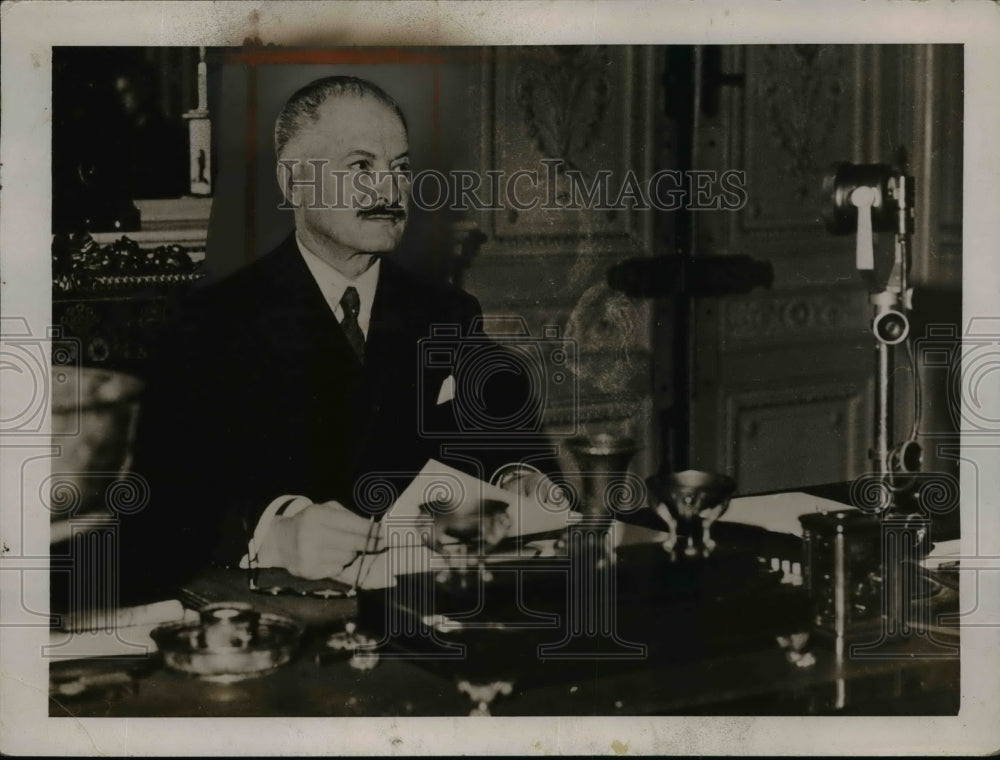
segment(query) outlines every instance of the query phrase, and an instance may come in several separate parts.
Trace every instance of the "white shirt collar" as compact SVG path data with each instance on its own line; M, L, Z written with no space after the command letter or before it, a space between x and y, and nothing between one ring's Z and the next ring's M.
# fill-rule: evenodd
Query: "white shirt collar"
M351 280L307 248L296 232L296 240L300 253L339 323L343 318L343 311L340 305L341 298L348 286L352 286L357 290L360 300L360 308L357 321L367 339L372 306L379 278L380 262L378 258L369 268L356 279Z

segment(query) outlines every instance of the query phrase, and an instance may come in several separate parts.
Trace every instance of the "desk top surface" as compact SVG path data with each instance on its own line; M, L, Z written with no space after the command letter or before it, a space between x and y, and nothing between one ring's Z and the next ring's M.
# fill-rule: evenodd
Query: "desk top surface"
M358 618L358 600L260 596L249 592L244 571L217 569L204 572L180 592L185 606L196 609L213 602L250 602L257 610L290 617L305 626L303 641L293 661L266 675L230 684L206 682L168 670L157 655L125 661L101 657L50 664L51 716L408 716L467 715L475 703L458 686L463 679L488 688L492 680L509 683L510 692L501 694L488 706L494 715L796 714L848 712L863 714L955 714L958 708L959 668L957 630L946 636L911 636L855 656L849 651L839 656L833 642L813 634L805 660L778 644L775 629L756 626L754 607L727 623L738 641L742 631L756 635L751 645L710 649L686 656L624 660L596 659L571 665L544 658L495 679L454 664L447 666L415 660L397 646L382 650L375 668L357 669L343 656L334 656L325 645L328 636ZM671 619L652 609L631 610L633 620L654 619L667 628ZM843 487L829 486L813 494L844 501ZM789 624L785 634L808 628ZM879 631L872 631L865 641L879 640Z
M837 656L833 642L814 636L809 648L811 663L795 663L773 636L740 651L716 651L670 661L617 661L597 659L570 664L540 660L517 676L495 679L510 682L511 692L497 698L490 708L494 715L823 714L854 710L861 714L954 714L958 709L959 663L955 637L939 642L918 636L863 657ZM248 593L242 572L221 569L201 576L184 595L188 605L216 601L251 601L257 609L294 618L307 626L302 645L292 662L262 677L229 684L205 682L167 669L156 655L129 661L104 658L51 663L50 683L73 681L101 686L76 695L54 687L49 713L54 716L431 716L468 714L473 704L457 686L467 677L460 664L422 663L392 649L385 650L371 670L354 669L346 657L332 655L325 645L328 635L357 617L357 599L318 600L293 597L262 598ZM481 673L467 679L484 686L492 681Z

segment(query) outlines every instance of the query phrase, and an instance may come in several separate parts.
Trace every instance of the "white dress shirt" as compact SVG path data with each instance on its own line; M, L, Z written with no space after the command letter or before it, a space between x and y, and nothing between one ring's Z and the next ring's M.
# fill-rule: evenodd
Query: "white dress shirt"
M353 285L359 296L360 302L357 320L362 331L367 339L372 307L379 278L380 264L378 257L369 268L356 279L350 279L307 248L297 233L296 242L306 264L338 321L342 321L344 315L340 302L347 288Z

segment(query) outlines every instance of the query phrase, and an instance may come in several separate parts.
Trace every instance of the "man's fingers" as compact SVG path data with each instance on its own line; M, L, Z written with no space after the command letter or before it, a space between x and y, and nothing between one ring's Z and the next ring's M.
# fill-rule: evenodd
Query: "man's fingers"
M382 526L370 519L352 513L337 502L328 502L320 504L312 504L294 515L277 518L272 526L271 552L274 556L273 566L284 567L294 574L304 578L317 579L338 576L360 553L380 550L382 543Z
M346 534L367 540L367 545L363 540L359 550L376 551L384 547L385 525L381 520L374 520L370 517L364 517L351 512L334 500L316 506L326 507L327 511L321 513L323 522L328 525Z
M290 569L293 574L309 580L316 580L335 577L341 574L346 566L358 555L353 552L341 552L329 551L321 558L313 558L309 560L303 557L296 568Z
M553 482L548 476L540 473L530 473L521 477L518 483L518 489L522 496L535 499L541 504L555 508L568 506L568 498L564 490Z
M375 531L370 518L358 515L350 511L336 501L331 501L313 505L307 509L315 511L316 524L334 527L343 532L364 537Z
M309 507L300 516L305 519L300 523L299 538L300 551L310 556L314 561L327 558L330 551L346 552L350 554L344 558L343 564L351 561L356 553L377 550L382 546L382 528L381 524L351 513L335 501Z
M301 550L315 556L325 556L329 552L347 553L348 557L345 562L350 560L355 553L365 551L366 547L366 538L364 534L350 533L343 530L335 523L327 523L320 520L307 524L303 524L299 539Z

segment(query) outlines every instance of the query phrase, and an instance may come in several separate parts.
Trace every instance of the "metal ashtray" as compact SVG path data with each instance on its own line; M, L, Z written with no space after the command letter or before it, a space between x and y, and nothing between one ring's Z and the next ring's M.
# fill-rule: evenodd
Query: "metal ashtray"
M265 674L287 663L291 658L302 634L302 627L291 619L268 613L260 613L246 603L226 602L208 605L200 611L200 621L173 623L158 627L150 633L163 655L164 663L171 669L214 682L233 682Z

